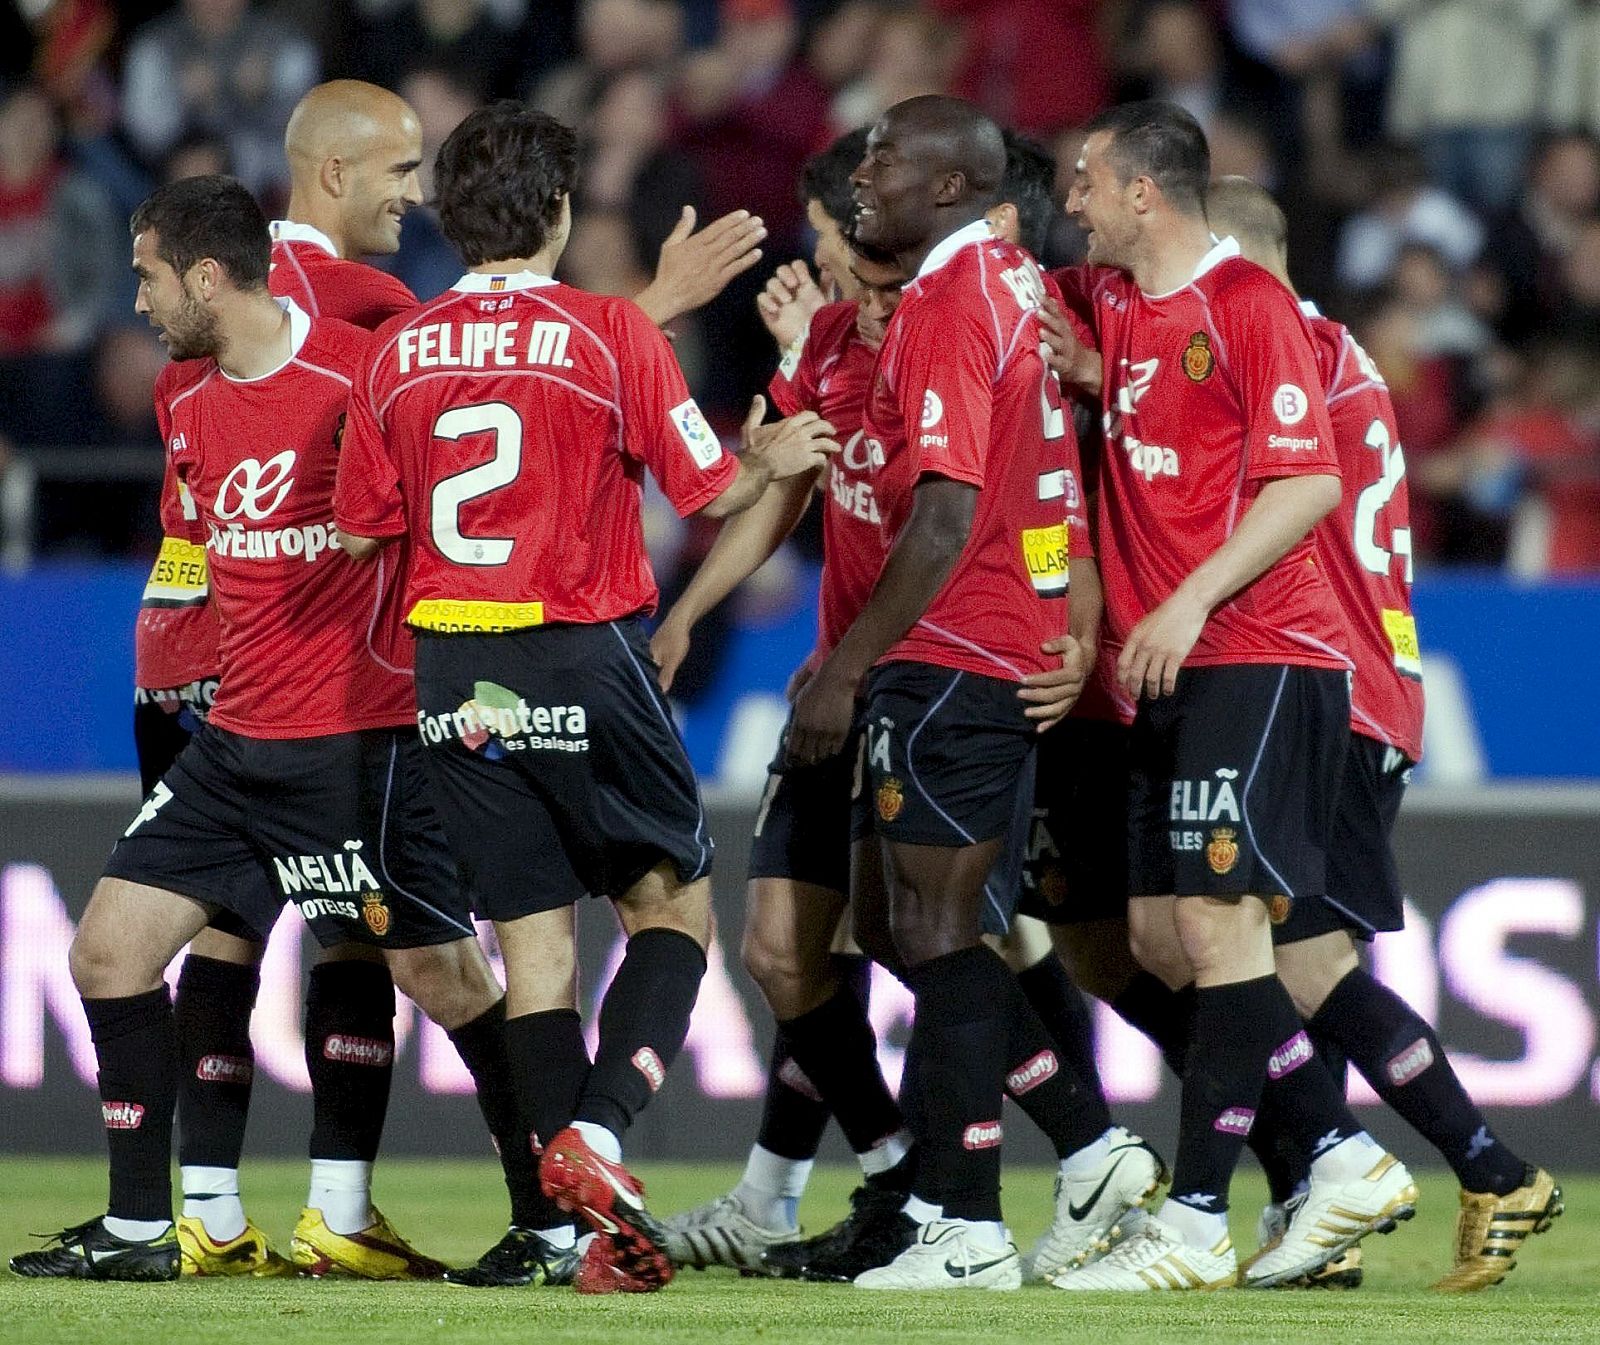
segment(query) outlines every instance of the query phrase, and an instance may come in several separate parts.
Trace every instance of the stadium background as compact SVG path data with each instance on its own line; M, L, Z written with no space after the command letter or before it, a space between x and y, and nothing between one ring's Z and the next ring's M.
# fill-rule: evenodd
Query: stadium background
M1397 839L1416 917L1377 948L1377 970L1437 1023L1469 1086L1519 1144L1555 1167L1595 1167L1598 1132L1600 729L1591 689L1600 654L1600 109L1600 7L1571 0L1236 0L1097 3L1092 0L362 0L358 4L21 0L0 12L0 677L10 693L0 736L0 1150L96 1153L91 1052L64 958L72 922L136 800L128 726L132 614L153 547L161 452L148 397L163 354L133 315L124 218L153 182L228 167L275 205L283 201L282 120L315 79L351 73L397 87L419 109L428 155L463 114L488 95L529 96L581 127L588 166L564 277L594 290L636 292L683 202L710 216L747 206L768 220L767 263L675 334L679 354L708 412L729 428L773 360L751 299L773 263L810 252L791 182L805 155L903 96L942 88L967 94L1072 161L1076 126L1110 99L1145 94L1177 98L1207 125L1218 167L1267 184L1290 208L1293 266L1302 288L1354 327L1394 388L1417 522L1418 606L1430 699L1428 750ZM679 687L684 728L714 803L720 945L677 1076L637 1134L639 1157L733 1157L753 1134L769 1021L737 960L750 806L782 715L781 683L809 647L818 535L809 527L704 627ZM260 1072L251 1151L298 1152L309 1113L298 1033L302 937L292 914L274 941L255 1027ZM409 1022L387 1134L392 1151L487 1155L458 1064L441 1034ZM1132 1122L1169 1144L1176 1096L1148 1045L1107 1021L1100 1041L1108 1084ZM458 266L425 209L409 217L394 268L424 298L453 281ZM706 532L652 509L652 549L669 592L705 550ZM585 911L586 997L599 992L615 949L609 914ZM875 998L891 1074L904 1036L903 999L889 984ZM1076 231L1060 220L1046 260L1073 261ZM1429 1157L1392 1118L1380 1127L1409 1161Z

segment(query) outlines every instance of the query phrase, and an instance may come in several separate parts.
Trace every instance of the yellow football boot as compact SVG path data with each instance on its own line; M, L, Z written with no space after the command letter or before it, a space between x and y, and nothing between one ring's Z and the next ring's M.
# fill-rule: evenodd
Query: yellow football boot
M429 1280L441 1278L446 1267L441 1262L420 1254L394 1230L385 1217L374 1207L372 1224L357 1233L342 1236L329 1230L319 1209L303 1208L295 1227L290 1246L290 1258L299 1273L311 1276L346 1275L373 1280Z
M181 1275L186 1276L215 1277L275 1277L293 1274L295 1267L271 1247L265 1234L253 1223L247 1221L244 1231L233 1239L219 1243L211 1238L200 1218L184 1216L176 1220L177 1236L181 1257Z
M1564 1209L1561 1190L1547 1171L1529 1168L1526 1183L1504 1196L1461 1191L1453 1269L1432 1287L1443 1292L1474 1292L1497 1284L1514 1268L1516 1252L1531 1235L1545 1232Z

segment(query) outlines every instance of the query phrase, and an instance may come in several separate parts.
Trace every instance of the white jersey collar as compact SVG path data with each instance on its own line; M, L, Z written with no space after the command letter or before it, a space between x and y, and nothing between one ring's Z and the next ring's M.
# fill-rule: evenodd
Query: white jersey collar
M1198 280L1224 260L1238 257L1242 254L1237 240L1230 235L1219 239L1213 235L1213 246L1202 256L1188 282L1174 290L1162 294L1146 295L1147 299L1159 301L1180 292Z
M944 238L929 252L917 273L919 279L930 274L944 265L963 247L988 240L995 235L987 219L979 219Z
M291 344L288 357L279 365L265 373L251 378L240 378L229 374L218 366L224 377L231 382L242 385L258 383L272 377L293 362L307 339L311 328L311 318L292 299L285 297L275 297L275 302L289 314L291 327Z
M1322 317L1320 310L1314 302L1308 299L1300 299L1298 302L1302 314L1309 319Z
M554 285L558 283L554 278L527 270L512 273L500 274L466 273L450 288L459 293L500 293Z
M339 255L334 244L324 233L312 226L287 219L273 220L269 226L273 242L303 242L316 246L336 259Z

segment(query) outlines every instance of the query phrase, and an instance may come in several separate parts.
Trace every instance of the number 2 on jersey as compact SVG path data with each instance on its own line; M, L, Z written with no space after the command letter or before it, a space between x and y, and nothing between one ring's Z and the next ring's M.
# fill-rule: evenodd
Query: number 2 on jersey
M464 566L500 566L509 560L515 539L468 537L461 532L460 507L514 482L521 470L523 425L514 409L501 401L448 409L434 421L433 437L455 441L481 432L494 434L494 455L490 460L438 481L430 496L431 537L439 552L448 560Z
M1387 425L1380 419L1373 419L1365 438L1366 445L1380 455L1382 475L1361 491L1356 503L1353 524L1355 548L1363 566L1374 574L1387 575L1393 555L1403 556L1405 561L1404 582L1409 586L1414 578L1410 527L1393 528L1390 548L1385 548L1378 540L1378 520L1405 476L1405 462L1401 445L1392 441Z

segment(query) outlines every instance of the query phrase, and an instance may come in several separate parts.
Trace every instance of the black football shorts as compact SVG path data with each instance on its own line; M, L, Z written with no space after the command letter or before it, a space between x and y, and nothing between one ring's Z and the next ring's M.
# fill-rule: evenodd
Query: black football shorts
M1274 944L1291 944L1339 929L1346 929L1356 938L1368 942L1378 933L1404 928L1403 893L1390 839L1414 763L1400 750L1352 732L1336 804L1327 863L1327 886L1320 900L1294 903L1285 921L1273 926Z
M1034 803L1018 912L1060 926L1127 917L1127 828L1128 728L1117 721L1069 716L1040 738L1035 776Z
M856 819L852 805L860 759L860 734L852 734L844 749L834 757L807 766L786 763L788 727L784 727L756 815L748 867L749 878L775 877L821 887L847 896L850 890L851 843L871 827Z
M1266 900L1273 923L1283 923L1294 903L1318 899L1327 889L1327 859L1335 805L1349 739L1349 678L1345 671L1297 666L1240 664L1182 669L1173 695L1141 701L1129 736L1129 895L1232 896L1251 894Z
M286 901L296 906L323 947L350 941L394 949L442 944L473 935L467 900L435 810L414 732L408 729L377 729L305 739L255 740L207 723L148 795L109 858L105 875L186 895L235 918L243 934L265 941Z
M162 778L206 718L219 685L219 677L212 676L175 688L136 688L134 695L134 739L143 792L148 794L158 780Z
M629 619L590 625L556 624L497 634L418 634L416 663L420 734L448 835L481 917L502 922L571 904L586 894L619 898L651 869L668 860L683 883L709 875L714 851L697 783L665 697L641 621Z

